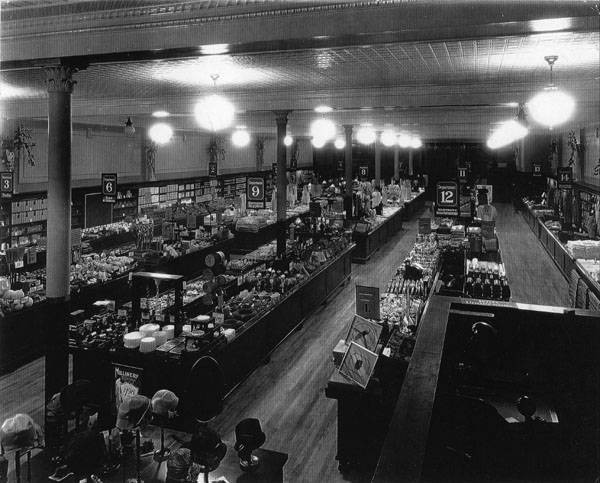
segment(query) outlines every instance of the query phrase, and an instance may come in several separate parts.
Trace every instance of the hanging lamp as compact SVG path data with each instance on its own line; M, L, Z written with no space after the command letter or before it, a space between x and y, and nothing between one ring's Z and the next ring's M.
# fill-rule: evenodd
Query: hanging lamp
M547 126L551 129L555 126L559 125L570 119L574 111L575 103L572 97L561 91L554 85L553 74L553 65L558 59L558 55L544 56L544 58L550 67L550 85L541 92L534 96L527 104L529 112L534 120L540 124Z
M231 125L235 116L235 110L233 104L223 97L217 94L212 94L202 99L196 104L194 112L196 120L201 127L212 132L216 132L225 129ZM218 73L210 76L216 91L216 83L219 77Z

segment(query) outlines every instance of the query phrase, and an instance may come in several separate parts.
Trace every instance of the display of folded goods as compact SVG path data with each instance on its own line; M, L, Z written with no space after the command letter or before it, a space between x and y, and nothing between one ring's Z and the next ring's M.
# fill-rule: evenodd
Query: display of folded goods
M600 241L596 240L571 240L566 243L566 247L567 251L571 254L573 258L579 259L596 260L600 260Z

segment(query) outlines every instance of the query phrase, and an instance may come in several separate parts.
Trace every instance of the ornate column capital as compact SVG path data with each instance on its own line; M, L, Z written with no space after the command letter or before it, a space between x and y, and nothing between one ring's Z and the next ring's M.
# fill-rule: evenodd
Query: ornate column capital
M346 134L352 134L353 129L353 125L351 124L344 124L343 126Z
M288 116L292 111L288 110L276 110L272 112L274 112L276 119L277 126L278 125L282 124L287 126Z
M48 92L63 92L71 94L74 86L76 82L73 78L73 76L79 69L75 67L63 65L55 65L53 66L48 66L44 68L46 79L46 85Z

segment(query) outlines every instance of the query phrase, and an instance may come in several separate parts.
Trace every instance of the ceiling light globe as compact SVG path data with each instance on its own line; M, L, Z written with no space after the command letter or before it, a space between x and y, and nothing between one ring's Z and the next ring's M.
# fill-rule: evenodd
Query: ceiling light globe
M406 148L410 147L411 143L411 139L408 135L404 134L402 134L398 136L398 145L402 148Z
M160 145L168 143L171 139L173 135L173 130L168 124L164 123L156 123L150 127L148 131L148 135L153 142Z
M202 99L196 104L194 112L196 120L202 128L213 132L225 129L231 125L234 119L235 113L233 104L223 97L218 95L211 95Z
M237 130L232 133L232 135L231 139L234 146L239 147L244 147L248 145L250 141L250 136L247 130Z
M396 142L396 136L394 132L390 130L385 130L381 135L381 141L384 146L389 147L393 146Z
M372 128L368 127L361 127L357 132L357 141L362 144L369 145L373 143L376 139L376 133Z
M337 138L334 143L335 148L339 150L344 149L346 145L346 141L342 138Z
M311 135L313 139L317 138L321 139L325 142L335 137L336 133L336 129L335 125L331 120L327 119L316 119L311 125Z
M285 146L291 146L293 143L293 137L290 135L286 135L284 138L283 142Z
M570 119L574 112L575 106L575 100L570 96L554 88L548 88L533 97L528 103L528 109L530 114L535 121L550 128L561 124Z
M422 148L422 143L421 139L417 136L416 136L412 138L410 142L410 147L414 149L419 149L421 146Z
M316 148L319 149L324 147L327 141L327 140L321 137L313 137L312 141L312 145Z
M152 114L152 116L158 118L162 118L169 117L169 112L162 110L158 110L160 111L154 111Z

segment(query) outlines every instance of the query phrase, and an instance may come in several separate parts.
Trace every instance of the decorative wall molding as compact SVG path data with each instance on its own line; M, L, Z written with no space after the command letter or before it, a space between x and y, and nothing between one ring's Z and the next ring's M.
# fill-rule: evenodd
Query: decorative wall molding
M250 19L257 18L299 15L367 7L385 7L409 2L405 0L364 0L300 6L286 6L282 4L280 8L272 8L272 4L265 2L241 6L209 7L207 1L177 2L159 5L132 7L121 9L104 10L81 13L3 21L1 39L10 40L44 36L51 34L65 34L106 31L118 28L141 28L178 27L208 23ZM217 10L223 10L223 13L213 14ZM91 26L82 28L83 23ZM168 18L176 16L181 18Z

